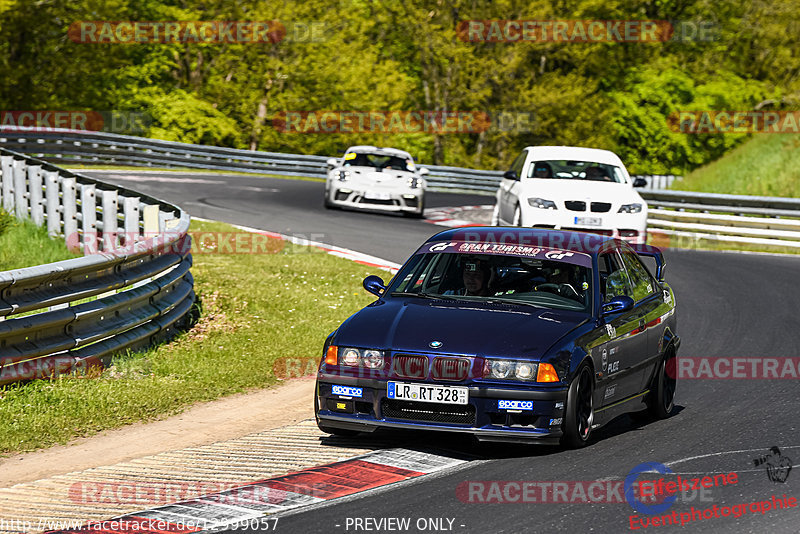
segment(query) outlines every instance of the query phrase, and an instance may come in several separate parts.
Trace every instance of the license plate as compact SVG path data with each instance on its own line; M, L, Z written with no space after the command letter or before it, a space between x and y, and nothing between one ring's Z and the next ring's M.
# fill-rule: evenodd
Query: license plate
M411 384L395 382L388 382L387 393L387 397L391 399L424 402L430 402L450 404L458 404L463 405L468 404L468 388L460 386L442 386L423 384Z
M372 200L387 200L391 199L391 195L387 193L381 193L367 192L364 194L364 198Z
M594 217L574 217L574 224L578 225L593 226L602 226L602 219Z

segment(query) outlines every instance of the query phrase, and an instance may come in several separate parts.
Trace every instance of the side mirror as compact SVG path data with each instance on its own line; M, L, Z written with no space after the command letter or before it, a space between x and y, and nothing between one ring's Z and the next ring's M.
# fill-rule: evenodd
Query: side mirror
M330 158L328 159L327 159L326 163L329 168L329 169L334 167L337 166L338 162L337 158Z
M382 279L375 275L368 275L363 281L363 285L364 289L370 293L375 295L381 297L386 289L386 287Z
M420 169L419 167L418 173L422 176L428 175L429 173L429 169L422 167Z
M646 187L648 184L646 179L640 177L636 177L633 181L633 187L637 188L642 187Z
M514 170L509 170L503 173L503 178L516 181L520 180L517 174Z
M609 302L602 305L601 308L601 316L626 311L632 309L634 305L633 299L628 296L623 295L612 298Z

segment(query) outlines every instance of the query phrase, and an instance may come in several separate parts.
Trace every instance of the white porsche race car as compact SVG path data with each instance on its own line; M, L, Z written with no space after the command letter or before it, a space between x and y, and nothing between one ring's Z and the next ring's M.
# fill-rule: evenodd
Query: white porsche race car
M532 146L524 149L504 175L496 195L496 204L493 215L493 224L581 231L616 237L633 244L645 244L647 235L647 204L633 188L647 185L643 179L632 180L620 158L612 152L598 149L558 146Z
M411 217L422 217L424 208L424 199L426 184L424 177L429 171L424 168L417 168L410 154L404 151L392 148L380 148L373 146L353 146L348 149L342 158L332 158L327 160L329 170L326 182L324 203L326 208L340 207L399 212Z

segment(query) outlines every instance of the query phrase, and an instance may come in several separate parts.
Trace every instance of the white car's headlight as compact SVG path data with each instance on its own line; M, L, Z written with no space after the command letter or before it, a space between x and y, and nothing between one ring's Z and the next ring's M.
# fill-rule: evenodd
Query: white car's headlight
M408 180L408 187L412 189L416 189L420 187L421 183L420 179L416 177L410 177Z
M531 207L542 209L551 209L555 210L557 208L554 202L550 200L549 200L536 197L532 198L528 198L528 202Z
M618 213L640 213L642 210L642 203L633 203L631 204L627 204L623 205L619 208Z
M338 170L333 173L334 178L339 180L343 182L348 180L350 176L350 171L344 170Z

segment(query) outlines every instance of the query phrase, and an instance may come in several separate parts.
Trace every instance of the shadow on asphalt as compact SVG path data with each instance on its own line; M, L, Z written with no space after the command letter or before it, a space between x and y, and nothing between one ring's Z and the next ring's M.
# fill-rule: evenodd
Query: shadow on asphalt
M490 460L531 457L544 457L565 452L565 449L557 445L523 444L496 442L481 442L468 434L392 429L379 429L372 433L365 433L350 437L326 435L320 438L321 445L343 448L378 450L392 448L402 448L441 455L473 460ZM624 414L617 417L600 429L595 431L588 446L600 441L628 433L638 431L658 421L641 412L635 414ZM671 417L675 417L685 408L677 404Z

